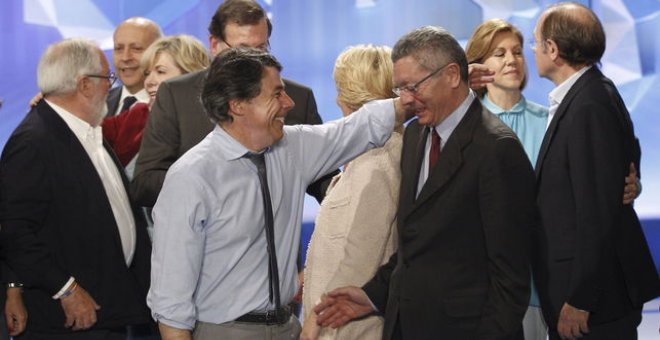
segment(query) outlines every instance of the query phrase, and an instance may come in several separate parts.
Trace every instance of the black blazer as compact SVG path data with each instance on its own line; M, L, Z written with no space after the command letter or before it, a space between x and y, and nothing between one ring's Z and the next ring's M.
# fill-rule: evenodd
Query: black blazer
M203 70L160 83L157 95L146 125L136 165L134 178L132 184L132 192L138 204L148 207L153 206L161 189L167 170L178 158L204 138L215 126L210 120L203 106L200 98L207 70ZM285 119L285 124L291 125L300 124L322 124L321 119L317 111L316 103L312 92L309 88L285 79L286 92L293 100L295 104ZM307 192L321 202L331 178L336 172L320 179L309 186Z
M660 282L637 216L632 206L622 204L623 187L622 179L628 172L629 163L639 159L639 147L634 136L632 124L629 114L615 86L594 66L579 78L564 98L551 122L544 138L536 165L537 187L537 198L542 224L537 236L539 250L535 268L535 274L546 322L550 328L556 328L559 313L564 301L577 308L592 312L588 322L595 324L614 320L635 309L641 309L643 303L657 296L660 290Z
M121 98L121 94L124 87L120 85L111 89L110 90L107 97L106 102L108 110L108 112L107 117L114 116L118 107L119 107L119 103Z
M23 296L29 313L28 328L33 331L57 333L70 331L64 328L65 317L60 302L51 298L60 290L72 275L102 308L97 312L98 320L93 329L104 329L149 322L149 312L145 301L149 283L151 248L143 215L139 209L133 209L136 225L136 248L131 267L126 267L119 234L112 210L100 177L79 141L66 124L43 99L25 118L12 134L3 151L0 161L0 240L8 263L26 286ZM127 182L121 167L115 157L115 164L122 175L126 189ZM105 144L106 149L114 157L110 148Z
M530 245L532 225L535 217L533 170L521 145L514 133L475 99L466 114L443 147L436 166L416 200L417 183L428 129L413 121L405 130L401 163L402 176L398 217L399 248L386 265L380 268L375 277L363 287L371 300L385 316L383 339L391 339L394 325L398 317L404 339L515 339L521 329L521 322L528 305L530 289Z

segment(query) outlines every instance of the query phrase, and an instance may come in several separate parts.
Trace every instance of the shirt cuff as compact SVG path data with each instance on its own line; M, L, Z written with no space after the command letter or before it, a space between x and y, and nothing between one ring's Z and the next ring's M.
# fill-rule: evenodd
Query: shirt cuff
M54 295L51 297L55 300L59 299L71 286L74 283L75 279L75 278L71 276L65 285Z

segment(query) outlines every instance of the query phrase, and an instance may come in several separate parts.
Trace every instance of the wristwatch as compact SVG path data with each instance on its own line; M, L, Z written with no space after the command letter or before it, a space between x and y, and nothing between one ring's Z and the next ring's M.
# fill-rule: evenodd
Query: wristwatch
M18 283L10 282L11 283L7 283L6 286L8 288L22 288L24 285L22 283Z

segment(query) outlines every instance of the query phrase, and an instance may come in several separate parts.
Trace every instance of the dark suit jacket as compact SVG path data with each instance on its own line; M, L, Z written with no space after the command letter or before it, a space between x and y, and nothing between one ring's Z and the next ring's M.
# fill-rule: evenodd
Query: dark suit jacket
M195 145L199 143L214 127L203 107L200 96L207 71L203 70L198 72L184 75L160 84L154 105L148 119L138 157L132 187L132 193L139 204L149 207L153 206L161 189L167 170L178 158ZM312 91L308 88L288 80L284 80L287 94L294 100L295 106L288 114L284 122L289 125L302 124L318 124L322 123ZM326 187L334 173L317 181L308 188L307 192L317 198L319 202L325 194Z
M119 234L112 210L100 177L80 142L66 124L45 101L41 101L26 117L12 134L3 151L0 161L0 238L7 261L26 287L23 295L29 315L27 328L36 332L69 332L64 327L65 318L60 301L50 298L60 290L72 275L102 308L97 312L98 320L93 329L106 329L131 324L145 323L149 321L149 313L145 300L149 284L151 248L143 215L138 209L133 209L136 225L136 248L131 267L126 267ZM114 158L117 167L127 183L122 169ZM106 151L115 156L106 144Z
M123 86L120 85L111 89L110 90L107 97L106 101L108 110L108 117L114 116L117 109L118 108L121 97Z
M556 328L559 313L564 301L580 309L591 311L589 322L595 324L613 320L641 307L644 302L658 296L660 282L638 219L632 205L622 205L623 186L621 180L628 172L629 163L640 156L629 114L614 85L594 66L577 81L564 98L550 124L542 144L536 167L538 194L537 199L543 227L538 234L539 256L535 274L545 318L550 328Z
M495 116L481 106L479 100L475 100L444 146L433 171L416 200L417 183L428 129L413 121L405 130L401 163L402 176L398 217L399 242L397 251L386 265L380 268L375 277L363 287L371 300L385 316L383 340L392 338L393 327L398 317L404 339L513 339L520 330L522 318L527 308L530 290L530 245L532 225L535 219L533 170L521 145L514 133Z

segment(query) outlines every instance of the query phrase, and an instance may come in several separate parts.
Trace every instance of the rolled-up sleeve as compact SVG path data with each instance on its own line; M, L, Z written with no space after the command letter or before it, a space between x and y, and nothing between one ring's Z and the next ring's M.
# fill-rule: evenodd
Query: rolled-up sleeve
M168 174L153 211L154 227L151 280L151 285L147 298L147 303L151 310L154 319L169 326L181 329L193 329L196 319L196 309L194 301L194 296L203 260L205 237L204 223L207 212L204 188L195 177L188 176L175 172Z

